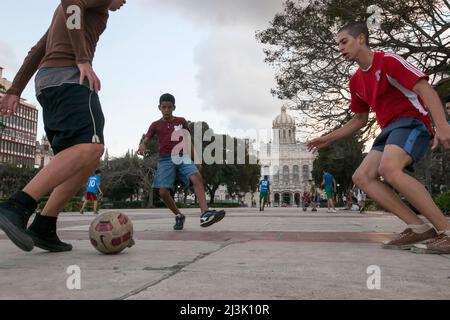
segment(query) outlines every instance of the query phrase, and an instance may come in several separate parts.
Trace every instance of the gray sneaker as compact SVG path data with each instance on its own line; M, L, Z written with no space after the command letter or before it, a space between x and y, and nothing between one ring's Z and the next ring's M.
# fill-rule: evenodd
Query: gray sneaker
M185 220L185 216L184 215L178 216L179 215L175 216L175 224L173 228L175 230L183 230Z

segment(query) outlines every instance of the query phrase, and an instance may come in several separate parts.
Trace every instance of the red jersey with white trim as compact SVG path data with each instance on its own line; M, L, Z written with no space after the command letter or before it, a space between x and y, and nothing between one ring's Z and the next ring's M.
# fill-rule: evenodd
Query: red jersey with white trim
M353 76L350 81L351 103L351 111L357 113L362 113L369 112L371 108L376 114L377 120L382 129L386 128L391 123L400 118L410 117L415 118L424 123L429 130L433 134L429 112L421 98L412 89L420 79L430 79L427 75L398 55L382 52L375 52L372 66L367 70L359 69Z
M182 134L184 133L179 130L186 130L190 132L187 121L181 117L173 117L172 121L167 121L162 118L157 121L152 123L147 132L146 136L150 141L155 134L158 138L159 150L159 156L164 157L171 156L172 151L174 147L178 145L182 140L184 136ZM181 132L178 135L177 132Z

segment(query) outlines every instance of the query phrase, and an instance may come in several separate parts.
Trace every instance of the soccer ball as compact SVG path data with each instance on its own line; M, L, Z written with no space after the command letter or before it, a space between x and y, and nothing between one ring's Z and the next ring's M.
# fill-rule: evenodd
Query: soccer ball
M133 235L133 224L126 214L119 212L106 212L97 217L91 224L89 229L90 241L94 248L105 254L115 254L119 253L128 247L134 246Z

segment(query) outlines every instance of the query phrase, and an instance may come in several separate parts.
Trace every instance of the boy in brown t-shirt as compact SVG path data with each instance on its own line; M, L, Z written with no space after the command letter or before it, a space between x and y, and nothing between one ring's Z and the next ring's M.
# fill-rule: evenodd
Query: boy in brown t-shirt
M103 131L104 119L98 95L100 88L100 82L92 67L95 49L100 36L106 28L109 12L118 10L127 1L123 0L64 0L56 9L52 22L47 32L30 51L14 79L11 87L0 100L0 115L13 116L20 101L20 95L35 72L39 70L35 80L37 98L43 108L45 130L55 155L54 159L44 168L37 175L24 189L15 193L7 201L0 204L0 227L13 242L24 251L31 251L34 246L53 252L72 251L72 245L62 242L56 234L57 218L67 203L78 191L98 165L103 154L104 148ZM41 213L37 213L33 222L27 231L28 220L37 208L37 201L50 193L50 197Z

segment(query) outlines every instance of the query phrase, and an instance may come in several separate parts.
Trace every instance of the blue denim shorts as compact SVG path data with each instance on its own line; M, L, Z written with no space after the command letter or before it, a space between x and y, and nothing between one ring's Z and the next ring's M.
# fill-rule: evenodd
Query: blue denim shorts
M431 134L424 123L414 118L400 118L384 129L376 139L373 145L372 150L383 152L385 145L393 144L398 146L404 150L414 160L406 169L411 172L414 172L414 166L426 153L430 146L430 140L433 138Z
M190 177L194 174L199 172L197 168L191 159L191 158L186 156L182 157L176 157L168 156L166 157L162 157L158 160L157 169L155 176L153 181L152 188L156 189L165 188L169 189L174 190L174 185L177 175L186 187L190 187Z

